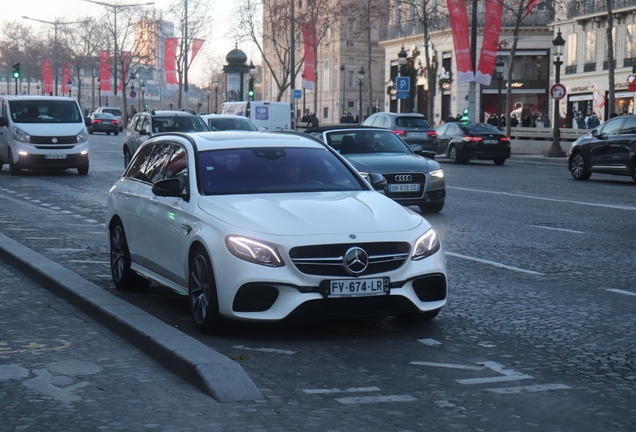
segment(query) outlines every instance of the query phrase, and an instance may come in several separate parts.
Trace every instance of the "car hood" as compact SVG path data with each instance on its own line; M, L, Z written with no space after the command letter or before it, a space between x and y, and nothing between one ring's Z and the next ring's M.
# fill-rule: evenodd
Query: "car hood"
M353 154L343 155L358 171L363 172L387 173L398 172L429 172L435 170L440 169L439 163L433 160L425 158L416 154L407 154L399 155L387 153L375 153L373 154Z
M39 136L54 136L52 137L61 136L73 136L79 134L84 128L84 123L15 123L16 127L30 135Z
M210 196L202 197L199 202L199 207L206 213L228 224L242 229L276 235L319 235L407 231L428 223L420 215L405 208L379 193L370 191L358 192L329 192Z

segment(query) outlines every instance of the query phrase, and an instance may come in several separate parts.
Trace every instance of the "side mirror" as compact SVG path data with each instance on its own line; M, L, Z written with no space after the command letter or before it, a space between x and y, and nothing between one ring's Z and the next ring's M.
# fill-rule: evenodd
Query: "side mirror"
M147 131L144 129L143 129L139 131L139 135L142 136L144 136L149 135L148 131Z
M4 127L8 126L8 122L7 118L1 117L0 118L0 127Z
M596 137L598 137L598 131L599 130L595 129L590 132L591 136Z
M423 155L423 148L421 145L417 144L410 144L410 147L413 152L418 154Z
M164 197L175 197L182 198L186 201L188 201L189 197L187 193L183 193L184 185L184 180L181 178L173 178L161 180L155 183L152 188L153 195Z
M84 118L84 122L85 126L91 126L91 119L89 117L85 117L87 118Z
M374 190L379 191L383 191L386 189L387 185L387 181L385 177L381 174L377 173L368 173L368 177L370 181L370 183Z

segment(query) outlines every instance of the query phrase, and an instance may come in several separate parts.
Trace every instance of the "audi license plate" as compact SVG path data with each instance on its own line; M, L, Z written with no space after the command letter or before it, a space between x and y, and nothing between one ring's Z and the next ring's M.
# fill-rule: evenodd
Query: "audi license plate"
M389 293L389 288L390 282L388 277L382 278L354 279L330 280L327 296L330 298L347 297L359 297L385 295Z
M420 190L420 185L419 183L415 183L413 184L389 184L389 192L419 192Z
M487 144L497 144L498 142L498 140L484 140L484 143Z
M68 155L64 154L47 154L43 156L46 159L66 159Z
M417 136L418 137L425 136L425 134L421 132L408 132L407 136L415 136L413 137Z

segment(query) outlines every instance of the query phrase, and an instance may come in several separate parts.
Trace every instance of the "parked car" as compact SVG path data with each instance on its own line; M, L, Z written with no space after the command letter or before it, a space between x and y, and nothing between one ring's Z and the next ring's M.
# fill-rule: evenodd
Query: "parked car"
M201 117L207 124L212 131L226 131L230 130L253 131L259 131L259 128L249 119L245 117L234 115L219 115L212 114L208 115L201 115Z
M378 112L371 115L363 121L362 125L380 127L390 129L397 135L410 145L419 145L428 153L423 155L430 158L434 158L438 150L438 146L437 133L426 117L419 113L402 113Z
M457 122L448 122L438 127L437 131L439 144L438 155L448 157L451 163L468 163L471 159L484 160L491 160L497 165L503 165L511 155L510 140L504 133L493 126L485 123L471 124L473 123L465 124Z
M445 183L444 172L438 162L417 154L396 135L391 131L380 128L360 126L343 126L339 125L310 128L304 132L319 139L343 155L360 173L373 172L382 174L387 180L385 194L399 203L406 206L419 206L420 210L426 212L439 212L443 209L445 201Z
M128 166L133 155L144 141L157 134L168 132L202 132L210 130L206 123L201 117L182 110L150 110L148 111L138 112L133 118L128 128L128 131L123 143L124 165Z
M568 165L570 173L575 180L588 180L593 173L598 173L631 176L636 183L636 115L623 115L609 120L594 129L587 134L578 138L572 144L568 154Z
M382 176L374 174L370 184L336 151L310 137L279 133L222 132L157 135L143 144L122 176L109 191L107 206L107 224L110 242L110 262L113 281L118 290L133 289L153 281L189 297L189 307L195 327L202 332L221 331L224 318L249 321L279 321L287 318L381 316L414 316L424 319L433 319L448 300L445 255L438 235L427 220L373 189L384 184Z
M87 128L89 134L93 134L95 132L102 132L108 134L109 136L112 132L115 136L119 134L119 128L120 124L118 120L111 114L107 113L97 113L93 112L89 117L91 124Z
M121 109L117 107L101 106L94 111L94 113L106 113L111 114L118 120L119 124L119 132L123 131L123 125L122 114Z

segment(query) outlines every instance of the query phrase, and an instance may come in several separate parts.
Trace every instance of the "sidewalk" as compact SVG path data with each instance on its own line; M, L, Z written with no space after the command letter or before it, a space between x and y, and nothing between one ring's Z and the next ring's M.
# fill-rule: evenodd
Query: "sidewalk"
M542 154L534 154L530 155L526 154L522 154L518 155L512 154L510 160L513 161L520 161L538 163L546 164L567 166L567 157L549 157Z

